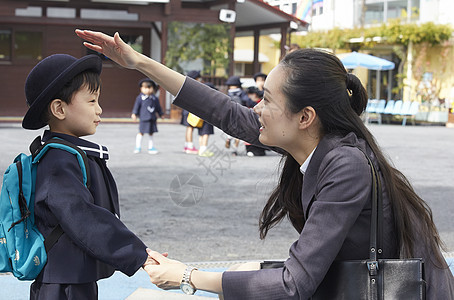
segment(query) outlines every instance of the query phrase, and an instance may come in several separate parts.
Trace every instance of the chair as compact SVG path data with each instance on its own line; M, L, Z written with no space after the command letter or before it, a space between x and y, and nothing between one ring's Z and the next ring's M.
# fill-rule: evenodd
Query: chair
M384 111L386 103L386 100L382 99L379 100L373 100L377 102L376 103L374 110L370 112L372 114L376 117L372 119L370 113L368 116L368 122L369 124L372 120L376 120L381 126L382 122L382 114Z
M388 100L388 103L387 101L386 106L383 113L386 114L392 114L395 102L394 100Z
M380 113L378 114L384 113L385 108L386 104L386 100L382 99L381 100L380 99L376 108L376 113Z
M394 106L392 111L392 115L401 115L402 108L403 102L402 100L397 100L396 102L395 100Z
M364 113L365 119L363 120L367 123L371 122L370 121L370 114L374 114L378 103L378 100L374 99L369 99L366 106L365 111L365 115Z
M376 99L369 99L367 103L367 105L365 111L368 113L374 113L377 105L378 104L378 100Z
M408 115L410 110L410 107L412 103L412 101L404 101L401 108L401 113L399 113L403 116Z
M403 118L402 122L402 126L405 126L406 124L407 119L409 116L412 120L412 124L415 125L414 119L419 110L419 102L415 101L409 102L408 100L408 109L404 111L404 109L402 109L402 114Z

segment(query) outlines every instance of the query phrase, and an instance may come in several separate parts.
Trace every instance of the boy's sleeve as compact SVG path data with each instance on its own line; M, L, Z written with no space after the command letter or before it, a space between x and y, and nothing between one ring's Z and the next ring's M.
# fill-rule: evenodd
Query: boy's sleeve
M48 187L47 204L50 210L55 216L64 231L72 241L85 251L95 258L108 264L128 275L132 276L144 263L147 257L145 244L120 221L112 212L95 204L91 193L82 181L82 172L74 155L62 150L52 150L52 159L47 170L46 183Z
M154 96L155 98L156 106L156 110L158 113L161 118L164 114L161 107L159 100L156 96Z

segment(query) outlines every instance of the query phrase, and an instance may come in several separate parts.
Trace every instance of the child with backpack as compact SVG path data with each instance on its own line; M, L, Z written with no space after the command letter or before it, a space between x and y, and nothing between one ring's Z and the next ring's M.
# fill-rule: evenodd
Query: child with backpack
M118 194L114 179L106 164L109 154L106 147L80 137L94 134L101 121L102 110L98 102L101 84L100 77L102 62L98 56L90 55L77 59L69 55L55 54L44 59L34 67L28 76L25 85L26 100L29 108L22 122L23 128L37 130L49 124L49 129L44 132L41 142L45 143L52 139L62 140L84 151L87 158L87 168L90 175L89 184L75 154L58 148L49 148L41 158L36 169L36 177L34 203L34 219L39 232L46 238L59 225L63 232L47 254L47 263L31 285L30 290L30 299L98 299L97 280L110 277L116 269L131 277L139 268L153 261L147 257L145 244L120 221Z

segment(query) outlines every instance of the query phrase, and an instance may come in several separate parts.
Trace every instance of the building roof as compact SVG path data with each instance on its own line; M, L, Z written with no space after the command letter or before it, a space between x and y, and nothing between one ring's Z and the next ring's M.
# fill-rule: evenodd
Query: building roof
M163 0L86 0L82 1L70 0L33 0L27 1L29 5L38 4L44 4L47 6L66 6L70 7L75 5L79 7L90 7L106 5L110 5L119 9L136 6L140 9L146 10L151 7L156 7L160 5L181 5L182 9L200 8L215 11L222 9L228 9L234 5L236 14L235 25L236 36L249 35L246 32L259 28L263 35L275 33L281 33L281 27L290 25L291 29L297 31L302 31L307 29L308 23L292 15L287 14L279 9L268 4L261 0ZM198 18L202 22L206 21L207 16L198 15L194 16L195 22ZM138 9L131 9L132 13ZM158 17L155 21L160 21ZM176 21L181 21L177 18ZM178 16L173 17L178 18Z

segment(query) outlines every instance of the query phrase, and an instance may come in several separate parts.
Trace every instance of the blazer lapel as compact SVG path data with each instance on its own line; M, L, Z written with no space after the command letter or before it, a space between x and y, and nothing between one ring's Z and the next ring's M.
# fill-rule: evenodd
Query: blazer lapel
M318 179L318 174L320 166L324 158L328 152L335 148L338 143L339 138L331 135L326 135L328 136L324 136L318 145L312 157L305 174L303 178L302 194L301 198L305 219L307 220L310 208L314 200L316 200L315 196Z

